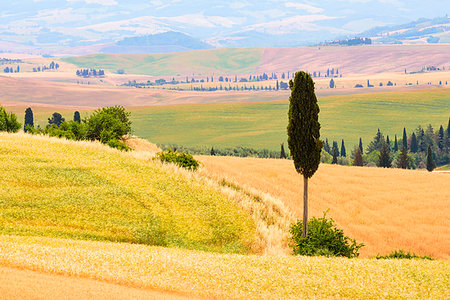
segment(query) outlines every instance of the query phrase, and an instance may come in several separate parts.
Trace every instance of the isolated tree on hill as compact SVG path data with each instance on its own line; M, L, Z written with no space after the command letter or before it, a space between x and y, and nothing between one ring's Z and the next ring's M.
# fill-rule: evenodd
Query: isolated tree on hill
M417 153L418 149L418 146L416 136L414 132L413 132L411 136L410 151L413 153Z
M428 147L427 156L427 160L426 167L429 172L432 172L436 167L436 165L433 159L433 156L430 144Z
M344 141L342 138L341 151L341 155L342 157L346 157L346 151L344 143Z
M24 126L24 131L27 132L27 127L34 127L34 119L32 110L29 106L25 111Z
M335 87L335 83L333 79L331 79L329 85L331 89Z
M359 147L362 155L363 151L363 148L362 139L360 138L359 143Z
M79 111L75 111L74 114L74 121L78 123L81 123L81 119Z
M403 147L406 149L408 149L407 140L407 136L405 127L404 126L403 133L403 138L402 143L403 141Z
M387 145L386 145L385 141L382 146L382 148L379 155L379 167L390 168L391 166L391 160Z
M287 157L286 152L285 154L284 143L281 143L281 147L280 158L282 159L286 159Z
M65 120L60 113L56 112L54 112L51 118L48 118L48 121L49 127L53 125L54 124L58 126L60 126L63 121L65 121Z
M362 153L360 147L357 146L355 150L355 153L353 162L353 166L363 166L363 160Z
M401 151L400 149L400 154L398 158L398 161L397 166L400 168L405 169L409 169L409 159L407 150L403 145Z
M288 144L294 163L297 172L303 175L304 198L303 219L303 230L302 234L305 238L308 233L308 179L312 177L317 170L320 162L321 150L324 142L320 140L320 124L318 120L319 108L314 90L314 83L311 76L302 71L296 73L294 80L290 80L289 84L291 91L289 110L289 122L287 130L288 134Z
M394 152L396 152L398 151L398 144L397 137L395 134L394 146L394 150L393 148Z
M337 155L338 157L337 149L334 147L333 146L332 153L332 164L337 164Z

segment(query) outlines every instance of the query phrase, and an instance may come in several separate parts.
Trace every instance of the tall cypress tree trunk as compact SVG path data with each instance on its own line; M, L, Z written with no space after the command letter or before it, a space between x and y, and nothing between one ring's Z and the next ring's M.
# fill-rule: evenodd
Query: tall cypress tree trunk
M303 198L304 202L303 213L303 229L302 236L305 237L308 235L308 178L305 176L303 176L304 182L304 187L303 191L304 193Z

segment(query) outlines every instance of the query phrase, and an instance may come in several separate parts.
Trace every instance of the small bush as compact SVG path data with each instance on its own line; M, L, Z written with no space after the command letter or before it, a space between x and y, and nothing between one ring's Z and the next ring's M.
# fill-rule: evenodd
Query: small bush
M420 256L410 252L411 251L406 252L402 250L396 250L387 255L381 255L379 254L374 258L379 259L421 259L432 260L434 259L428 256Z
M297 255L318 256L331 256L358 257L359 255L358 250L365 245L363 244L358 244L355 240L345 236L343 230L336 228L335 223L333 219L326 219L326 213L325 211L323 217L319 218L314 217L308 221L309 231L308 236L304 238L302 236L303 221L299 220L291 226L290 230L291 236L291 245L293 249L293 254Z
M175 152L170 149L169 148L167 152L160 152L156 154L157 156L156 158L162 161L163 162L167 162L174 163L181 167L192 170L196 170L199 166L199 162L195 160L192 155L184 153Z
M1 106L0 107L0 131L13 132L17 132L21 128L21 124L17 121L17 116L13 113L7 113L5 109Z

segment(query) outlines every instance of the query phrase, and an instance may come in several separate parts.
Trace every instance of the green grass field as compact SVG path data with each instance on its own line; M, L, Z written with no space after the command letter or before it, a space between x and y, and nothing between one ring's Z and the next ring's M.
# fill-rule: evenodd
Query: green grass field
M162 54L134 54L127 55L99 54L76 57L72 57L61 59L64 61L75 65L81 68L102 68L110 72L115 72L120 69L130 74L134 74L160 76L173 76L179 74L205 74L210 75L215 73L230 74L239 74L254 73L260 61L264 50L263 48L230 48L228 49L220 49L193 51Z
M157 107L129 108L132 113L135 134L148 139L154 143L169 144L179 144L191 146L214 146L219 147L246 146L254 148L266 148L279 151L280 143L287 140L286 130L287 124L288 101L274 101L261 103L237 104L187 105ZM365 147L371 140L379 128L393 140L395 134L401 138L403 127L406 127L408 135L419 125L425 126L430 123L435 127L447 124L450 110L450 89L435 89L407 92L383 93L325 97L319 98L321 130L321 137L330 141L344 139L348 147L357 144L361 136Z
M97 143L85 142L75 142L23 134L4 134L0 135L0 158L2 162L2 175L0 179L0 233L12 235L30 235L138 243L212 251L248 253L255 236L255 226L253 220L241 208L218 192L194 180L180 175L155 162L135 158L132 153L123 153Z

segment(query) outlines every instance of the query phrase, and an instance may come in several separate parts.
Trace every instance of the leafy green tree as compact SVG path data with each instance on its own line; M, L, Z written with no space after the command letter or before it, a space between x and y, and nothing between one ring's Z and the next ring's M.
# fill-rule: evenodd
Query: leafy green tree
M97 110L91 115L87 121L87 126L86 135L87 139L92 140L98 140L104 143L110 140L114 140L119 141L125 136L131 134L131 122L129 119L130 113L125 111L125 108L121 106L115 106L111 107L103 108Z
M34 127L34 121L33 112L31 108L29 107L25 110L24 125L24 132L27 132L28 130L27 126L28 127Z
M397 167L404 169L409 169L409 158L407 150L403 145L401 151L400 149L400 154L398 158L397 165Z
M418 146L416 136L414 132L413 132L411 136L410 151L413 153L417 153L418 149Z
M0 131L13 132L17 132L21 128L21 124L17 121L17 116L13 113L7 113L4 107L0 106Z
M342 157L346 157L346 149L344 144L344 140L342 138L341 151L340 150L341 154Z
M54 112L51 118L48 118L48 127L51 127L54 123L56 126L60 126L63 121L65 121L65 120L60 113L56 112Z
M433 158L433 155L430 144L428 147L427 154L427 160L426 167L429 172L432 172L436 167L436 166L435 162Z
M367 155L376 150L381 151L382 146L385 141L384 142L384 137L381 132L379 128L378 131L373 140L368 146L366 151Z
M382 148L380 152L379 159L379 167L390 168L391 166L391 160L388 148L386 144L387 143L383 143Z
M286 159L287 157L286 152L285 154L284 143L281 143L281 147L280 158L282 159Z
M314 83L310 75L302 71L295 73L294 81L290 80L289 84L291 91L289 110L289 123L287 128L288 136L288 144L295 168L297 172L303 175L304 186L303 233L304 238L308 235L308 179L312 177L317 170L320 162L321 150L324 142L320 140L320 124L318 120L319 108L314 90Z
M353 163L353 166L362 166L364 165L363 160L362 153L360 147L356 147L355 152Z
M402 143L403 141L403 147L406 149L408 149L407 140L407 136L405 127L404 126L403 133L403 138Z
M333 152L332 164L337 164L337 159L338 155L337 153L337 149L333 147L332 153Z
M81 123L81 119L79 111L75 111L74 114L74 121L78 123Z

